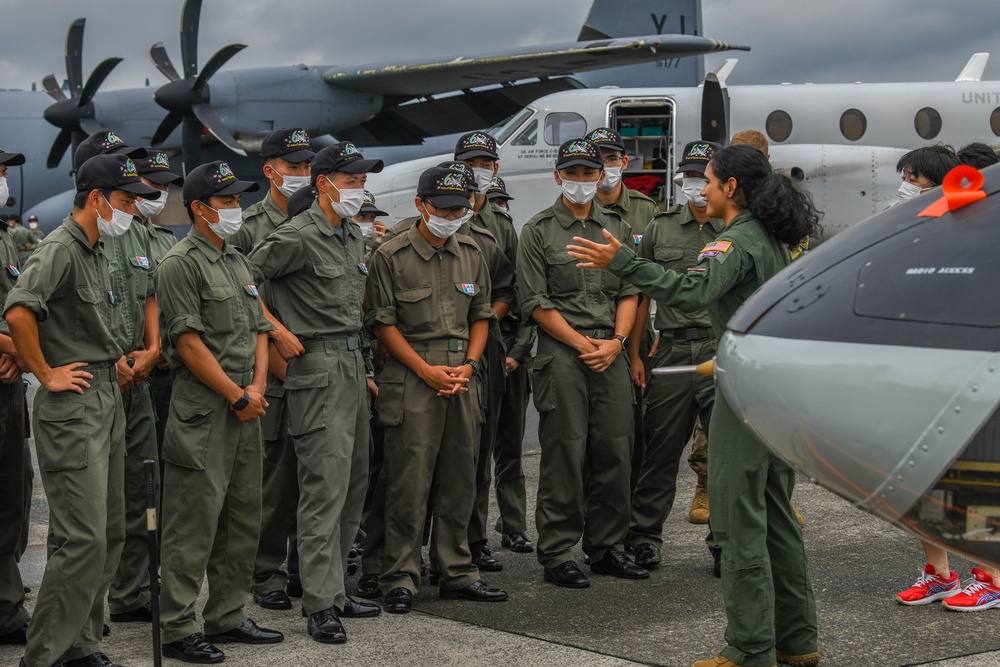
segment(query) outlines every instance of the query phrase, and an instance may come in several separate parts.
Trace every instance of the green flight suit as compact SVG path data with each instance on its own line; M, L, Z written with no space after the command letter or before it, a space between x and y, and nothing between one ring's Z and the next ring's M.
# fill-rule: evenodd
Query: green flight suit
M20 305L34 312L38 320L39 342L47 364L53 368L82 361L93 376L84 392L38 390L33 404L33 430L41 477L49 505L50 550L29 630L24 662L30 667L48 667L58 660L75 660L103 650L104 598L118 563L124 538L124 470L125 420L114 365L123 352L112 334L113 295L106 257L99 243L92 245L84 229L70 216L36 248L7 299L5 309Z
M533 363L532 382L535 406L539 413L539 437L542 450L536 508L537 558L546 569L573 560L571 549L583 538L583 548L593 561L600 560L612 548L621 550L628 528L630 461L634 432L632 423L621 418L634 410L627 355L622 352L602 374L591 371L579 358L579 353L538 328L538 349ZM614 336L617 301L639 293L637 289L613 276L577 268L566 249L575 235L601 242L603 228L626 243L632 238L630 228L618 215L595 204L586 220L576 220L559 197L553 206L534 216L522 229L518 255L519 287L523 318L530 318L534 308L557 310L574 330L593 338L610 339Z
M162 446L166 421L168 416L172 382L172 374L164 359L162 364L155 366L151 373L148 381L156 418L156 437L158 457L161 471L163 466L162 459ZM153 272L172 247L178 242L171 228L154 224L151 219L146 219L143 224L147 232L150 249L149 258ZM162 511L158 517L162 523Z
M144 478L144 460L158 460L155 432L155 413L148 383L144 381L123 393L126 427L125 458L125 540L120 561L108 593L108 607L111 614L136 610L150 601L148 536L146 517L146 496ZM147 297L152 294L153 282L149 234L139 218L134 218L125 234L118 237L101 237L109 262L112 289L116 297L111 328L116 341L127 356L143 345L145 325L144 308ZM159 473L157 469L155 488L159 490Z
M802 533L790 503L795 479L794 471L757 441L734 414L721 391L717 390L709 430L709 491L712 530L722 551L723 596L728 622L722 656L747 667L776 664L776 647L788 654L807 654L817 651L817 628L815 603L807 569ZM621 248L609 268L612 273L639 286L659 303L685 310L707 309L716 335L721 337L731 316L750 295L790 261L788 247L780 243L746 210L735 217L711 248L701 254L697 265L682 273L666 270L650 261L637 258L631 249Z
M155 273L155 289L160 310L160 328L164 353L175 376L163 451L164 464L163 533L161 544L161 625L165 644L199 632L194 606L206 573L210 592L203 612L206 634L226 633L247 619L244 607L251 582L260 529L262 447L260 419L240 423L227 400L199 381L174 348L180 334L195 331L232 381L243 388L252 383L258 334L274 329L262 313L251 263L225 242L221 251L195 228L163 258Z
M30 453L25 448L24 410L25 396L22 380L18 378L13 384L0 384L0 635L9 634L19 629L30 617L24 606L24 587L17 564L23 552L21 544L29 520L31 483ZM10 229L5 222L0 222L0 300L4 301L16 284L19 273L17 253ZM10 335L5 320L0 319L0 334Z
M273 314L302 341L306 353L289 361L285 384L288 427L298 465L298 489L297 544L303 590L303 609L310 614L334 607L343 612L346 595L344 580L346 562L359 528L368 481L370 427L370 405L361 341L364 293L368 274L363 235L356 223L345 219L337 230L327 219L318 200L309 209L279 227L255 246L249 258L269 282L274 304Z
M284 590L289 578L299 579L299 568L296 540L297 507L300 502L296 452L289 434L285 382L268 372L265 397L269 405L261 423L264 457L262 488L263 492L261 534L255 561L252 592L258 596L271 592ZM247 208L243 215L243 225L228 241L248 257L254 247L276 230L287 218L268 191L263 199ZM266 281L260 293L269 308L275 304L269 287ZM281 568L287 562L287 570Z
M468 529L475 499L476 450L483 413L480 379L472 376L466 393L443 398L414 373L390 355L381 373L378 420L386 428L384 445L385 509L384 549L380 586L385 594L401 586L415 593L420 581L420 543L429 495L432 491L437 526L436 557L443 589L461 589L480 579L468 546ZM431 365L461 366L466 356L470 326L476 321L494 318L490 304L491 284L488 269L477 244L467 235L454 233L439 249L430 246L416 225L379 246L373 255L367 293L368 305L366 321L371 328L378 324L395 326L413 349Z
M18 266L23 267L35 246L36 240L32 232L26 226L19 225L10 229L16 248ZM32 248L28 248L29 244Z
M645 542L662 548L662 528L674 502L680 458L700 415L703 424L709 424L714 398L714 380L697 374L656 376L649 373L643 399L645 404L644 425L646 449L638 480L633 492L631 504L631 524L627 541L634 547ZM725 228L723 221L714 218L701 224L695 218L686 202L656 216L646 229L638 250L638 256L680 273L695 265L703 248ZM651 364L652 367L698 364L714 357L718 345L706 310L686 312L665 304L657 304L654 324L661 337Z

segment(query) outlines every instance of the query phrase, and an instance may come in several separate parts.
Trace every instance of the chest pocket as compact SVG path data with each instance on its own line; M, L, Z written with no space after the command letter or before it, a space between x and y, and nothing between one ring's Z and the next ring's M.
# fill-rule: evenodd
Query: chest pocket
M202 303L202 320L208 333L228 333L234 331L236 310L239 306L236 288L232 286L206 286L201 289Z
M113 309L112 298L108 291L98 286L79 286L75 289L78 300L75 310L75 333L76 337L94 336L94 329L90 324L96 315L101 318L110 329L111 314Z
M678 247L662 245L657 245L654 249L654 257L657 263L666 268L683 271L689 266L691 262L684 262L684 249Z
M579 275L582 270L575 267L577 260L569 256L567 252L563 250L558 252L546 251L547 277L547 288L550 294L572 294L582 289L582 282Z
M408 289L395 290L394 297L397 307L397 319L400 326L406 333L420 333L430 331L435 319L431 300L432 287L428 286Z

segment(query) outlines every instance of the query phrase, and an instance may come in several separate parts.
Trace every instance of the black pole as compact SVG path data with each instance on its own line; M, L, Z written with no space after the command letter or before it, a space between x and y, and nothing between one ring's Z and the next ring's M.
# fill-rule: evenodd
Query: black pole
M144 472L146 495L147 538L149 555L150 599L153 645L153 661L155 667L161 667L162 662L161 649L160 617L159 602L159 576L158 553L156 495L157 488L156 475L157 462L152 460L144 460Z

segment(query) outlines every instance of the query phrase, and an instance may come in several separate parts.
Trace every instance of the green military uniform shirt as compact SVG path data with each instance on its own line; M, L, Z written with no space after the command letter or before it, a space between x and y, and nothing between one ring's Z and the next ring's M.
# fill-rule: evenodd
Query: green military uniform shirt
M659 266L639 259L630 248L624 247L617 252L609 268L614 274L649 286L645 291L659 303L669 304L684 310L707 308L716 337L721 337L725 331L727 322L743 302L770 277L790 262L789 247L776 241L752 215L749 211L744 210L735 217L717 239L703 248L696 265L687 269L686 273L664 272Z
M19 265L24 267L24 264L34 248L37 241L30 230L22 225L19 225L11 229L13 239L16 249ZM31 250L27 247L32 244Z
M714 239L726 227L722 219L712 218L704 224L696 220L689 205L685 203L673 206L667 211L658 214L646 229L637 252L640 257L681 273L696 265L703 248ZM704 309L686 311L667 305L658 304L655 319L655 329L660 331L678 328L712 326L708 314Z
M133 218L132 224L120 237L101 237L108 259L112 288L115 298L112 326L116 341L126 354L140 348L143 343L145 322L144 311L146 298L154 293L148 235L139 218Z
M606 242L601 230L606 229L627 246L631 244L631 229L619 216L595 203L586 220L578 220L570 212L560 196L552 206L533 217L522 229L518 258L520 299L523 318L530 318L534 308L556 309L573 329L614 329L617 303L621 298L640 293L638 289L609 273L577 268L577 260L569 256L566 246L574 243L573 237L578 236L600 243Z
M85 362L98 365L115 363L124 353L111 331L115 296L112 289L108 267L108 260L99 241L92 246L84 229L70 216L36 248L7 299L5 311L16 305L24 306L34 312L38 321L40 347L49 366L56 367L75 362Z
M238 249L245 255L249 255L254 246L276 229L287 217L274 200L269 191L262 200L248 207L243 214L243 223L239 230L226 240L233 246Z
M414 341L454 338L468 340L470 323L493 317L490 301L491 281L482 253L471 238L463 234L453 234L439 249L432 247L414 224L408 231L381 245L373 254L371 265L371 278L368 284L368 307L366 323L370 328L378 323L396 326L407 340Z
M2 266L0 281L0 301L4 301L14 287L20 274L20 264L18 260L18 255L11 228L4 221L0 221L0 262ZM10 336L9 328L4 318L0 317L0 334Z
M160 327L165 357L174 371L187 368L174 347L179 335L192 330L201 334L201 339L225 372L242 373L253 371L258 334L273 329L273 325L264 318L252 266L246 258L225 242L220 251L198 230L192 229L186 238L176 244L161 262L155 273L155 290L160 310Z
M512 266L516 267L517 249L517 236L513 226L512 217L503 209L493 202L487 201L479 213L474 215L470 222L490 232Z
M616 201L604 207L616 213L631 226L633 238L633 247L638 246L641 241L647 227L654 217L660 212L657 203L649 197L638 191L630 189L623 185L620 196Z
M290 330L303 339L357 334L360 328L365 287L368 275L363 237L359 226L349 220L342 221L343 236L329 223L317 199L306 211L280 226L256 245L249 259L270 283L274 315Z
M173 246L178 242L174 232L170 228L154 224L151 220L147 220L142 223L148 233L149 255L151 267L151 271L154 271L162 260Z

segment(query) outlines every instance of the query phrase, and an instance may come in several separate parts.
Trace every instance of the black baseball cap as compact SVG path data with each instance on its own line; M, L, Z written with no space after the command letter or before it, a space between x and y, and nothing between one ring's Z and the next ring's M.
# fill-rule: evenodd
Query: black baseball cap
M500 177L494 176L488 189L487 190L486 196L488 200L494 200L496 199L507 200L515 199L507 193L504 180Z
M446 208L459 207L472 208L468 192L465 174L457 170L435 167L422 172L418 184L417 195L422 199L427 199L437 208Z
M307 186L301 188L292 194L288 199L287 207L288 219L293 218L308 210L316 199L318 194L315 186Z
M454 156L456 160L462 160L471 159L477 157L487 157L497 160L498 158L496 139L486 132L476 131L461 136L456 144Z
M378 208L373 194L366 189L364 192L364 202L361 207L360 213L372 213L377 216L382 216L389 215L385 212Z
M74 153L73 160L74 167L77 171L86 161L95 156L102 154L124 154L133 159L146 158L148 153L145 148L128 146L115 132L108 130L102 130L91 135L78 145Z
M260 155L262 160L274 158L280 158L290 163L301 163L312 159L316 154L310 148L310 138L306 130L299 128L286 128L273 131L266 136L262 142Z
M316 153L311 164L312 183L315 183L317 176L337 172L342 172L356 174L381 172L384 167L383 161L378 159L364 159L362 154L352 142L341 142L324 148Z
M23 154L14 152L7 152L0 148L0 165L15 166L23 165L26 160Z
M119 190L138 195L145 199L154 200L160 198L160 191L142 183L135 164L131 158L123 154L95 155L80 166L76 175L76 188L78 192L88 192L95 189L104 190Z
M720 144L708 141L697 141L695 142L689 142L684 149L677 169L677 173L689 171L697 172L703 174L708 163L714 153L722 148Z
M161 151L157 151L151 153L145 158L135 160L135 162L139 175L154 183L161 185L182 185L184 180L181 176L170 171L170 164L166 153Z
M619 133L609 128L602 127L596 129L584 138L598 146L598 148L625 152L625 148L624 141Z
M580 165L594 168L603 169L603 162L598 147L593 143L585 139L573 139L562 144L559 149L556 165L556 169L559 170L573 166Z
M223 161L214 161L199 166L189 172L183 186L183 204L188 207L194 200L205 202L212 196L228 196L248 192L258 191L261 187L255 182L238 180L229 165Z
M476 176L472 168L463 162L457 161L446 161L437 165L437 167L455 170L459 171L464 174L470 193L474 193L478 194L478 188Z

